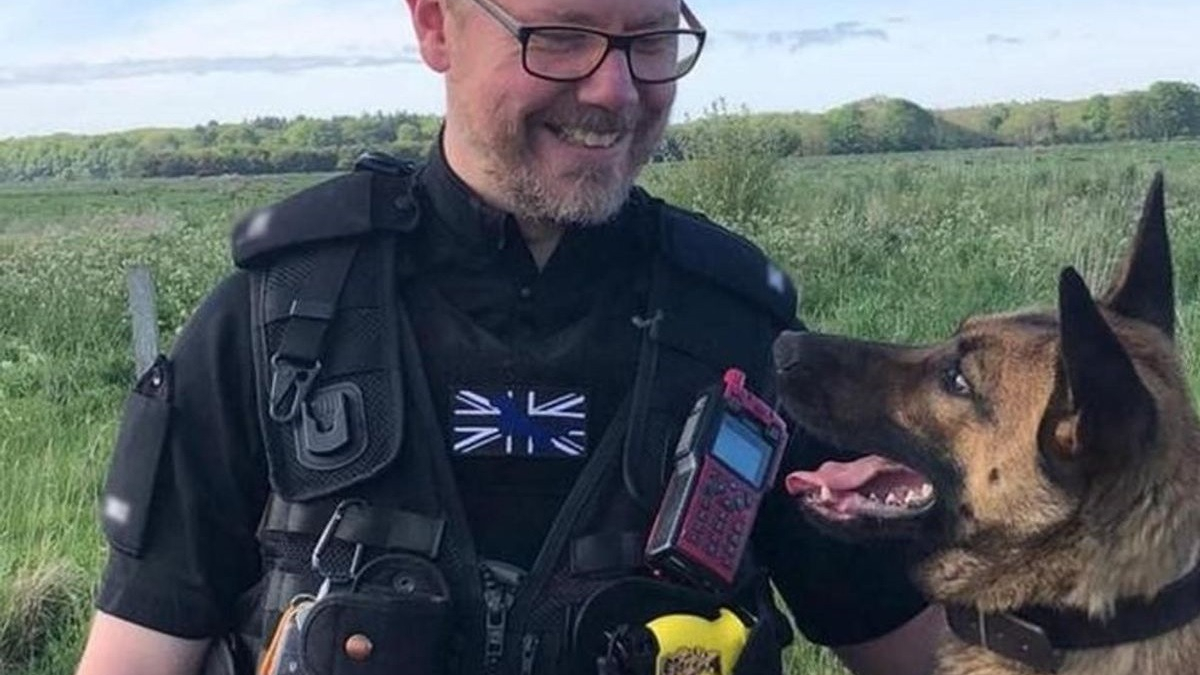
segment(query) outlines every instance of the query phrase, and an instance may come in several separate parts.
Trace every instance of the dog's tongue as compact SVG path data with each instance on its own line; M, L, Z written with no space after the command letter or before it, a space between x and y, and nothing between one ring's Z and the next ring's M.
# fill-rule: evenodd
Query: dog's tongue
M879 456L871 455L849 462L826 462L815 471L796 471L787 475L785 481L788 492L799 499L804 506L829 520L842 522L864 517L883 519L900 519L921 514L931 506L935 498L934 489L926 478L909 467Z
M853 461L844 463L831 461L825 462L815 471L797 471L789 474L786 478L786 485L790 494L795 495L814 488L826 488L834 492L848 492L862 487L881 474L893 471L913 473L909 467L876 455L869 455Z

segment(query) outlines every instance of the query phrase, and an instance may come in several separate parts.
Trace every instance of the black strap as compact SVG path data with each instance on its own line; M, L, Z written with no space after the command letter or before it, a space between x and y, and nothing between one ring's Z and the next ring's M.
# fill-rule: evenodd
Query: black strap
M622 476L627 492L634 502L649 510L653 509L655 505L643 495L635 476L634 453L644 451L644 438L651 397L658 368L660 325L664 318L662 296L663 259L657 254L652 263L646 317L632 317L633 324L643 332L639 348L638 365L631 392L631 410L622 455Z
M346 509L332 536L351 544L417 553L432 559L439 554L446 520L403 510L364 505ZM271 532L317 536L324 531L337 505L336 500L311 503L288 502L273 494L260 527L260 535Z
M1180 628L1200 616L1200 565L1187 575L1163 588L1152 600L1126 598L1117 602L1112 617L1107 620L1093 618L1083 611L1035 607L1024 608L1010 613L984 613L974 608L962 606L947 606L947 615L951 628L959 638L968 643L980 646L1045 672L1054 673L1061 666L1065 651L1095 649L1148 640Z
M351 240L330 246L319 253L317 263L291 306L277 351L271 357L272 377L268 412L274 421L287 424L296 417L321 367L320 358L327 329L336 311L338 299L357 249L357 241Z
M511 611L519 620L524 620L533 605L543 597L543 590L554 574L562 553L567 545L570 531L586 506L592 502L610 470L615 470L623 445L622 440L626 433L631 407L631 396L627 395L617 409L595 450L592 457L584 467L560 510L526 579L524 587L520 589Z

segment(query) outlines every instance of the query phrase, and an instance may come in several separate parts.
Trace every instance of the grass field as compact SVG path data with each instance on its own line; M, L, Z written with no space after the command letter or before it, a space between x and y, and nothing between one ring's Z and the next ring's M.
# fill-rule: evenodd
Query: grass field
M944 336L965 314L1052 302L1059 267L1075 263L1097 291L1129 236L1152 171L1164 168L1176 270L1181 346L1194 384L1200 359L1200 144L1173 143L808 159L782 164L728 155L719 172L701 162L682 167L653 166L643 181L658 193L715 215L762 244L802 287L802 315L811 328L890 340L920 341ZM134 262L149 264L157 282L161 332L165 347L207 288L228 269L228 227L242 213L322 178L309 176L0 186L0 673L61 674L72 670L104 552L93 510L116 427L119 405L132 373L123 271ZM789 656L794 674L832 675L840 671L818 650L798 646Z

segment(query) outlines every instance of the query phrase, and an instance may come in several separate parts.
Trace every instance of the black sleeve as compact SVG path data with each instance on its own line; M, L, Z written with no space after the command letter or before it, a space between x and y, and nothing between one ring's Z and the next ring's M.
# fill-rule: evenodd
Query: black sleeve
M793 425L792 442L780 468L775 488L764 500L756 525L755 552L770 571L771 577L792 613L799 630L809 641L826 646L839 646L859 643L879 637L900 626L921 611L928 604L909 579L904 544L894 541L873 541L854 544L835 539L819 531L807 521L783 487L786 473L803 468L812 468L830 452Z
M96 604L104 612L165 633L186 638L210 637L228 631L234 623L233 608L237 596L257 581L260 567L255 531L266 498L267 484L265 462L256 430L247 277L239 271L222 282L204 301L180 333L169 359L163 357L129 394L101 503L102 524L109 543L109 556Z

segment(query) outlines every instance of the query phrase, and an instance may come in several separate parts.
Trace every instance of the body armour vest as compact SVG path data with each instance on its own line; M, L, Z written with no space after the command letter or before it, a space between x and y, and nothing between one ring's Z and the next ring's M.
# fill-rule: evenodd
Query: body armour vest
M374 627L375 660L383 669L399 648L406 672L447 674L593 675L612 627L691 607L736 606L754 627L735 673L779 673L779 649L791 639L790 628L772 604L770 587L748 552L732 588L715 593L673 582L647 570L640 556L669 472L667 461L697 394L733 366L746 372L750 388L771 396L770 343L781 328L793 327L796 297L790 282L755 247L693 214L673 208L636 190L654 241L654 260L643 279L645 304L628 332L603 339L637 341L639 358L632 373L614 375L631 383L571 490L530 570L513 570L479 559L462 505L423 359L452 357L461 347L464 360L505 357L501 350L487 351L469 326L412 325L412 311L453 321L448 312L426 311L439 301L421 281L419 266L406 252L405 241L422 221L420 201L411 190L414 167L376 157L361 162L357 171L320 184L247 218L233 231L234 260L251 274L255 375L260 394L258 417L269 469L271 496L258 531L266 576L247 597L241 639L255 655L293 599L306 594L340 592L334 608L306 626L316 645L310 659L332 672L376 673L341 652L343 634L363 611L375 619L355 623ZM441 331L469 344L429 345ZM389 593L404 600L382 606L379 597Z

